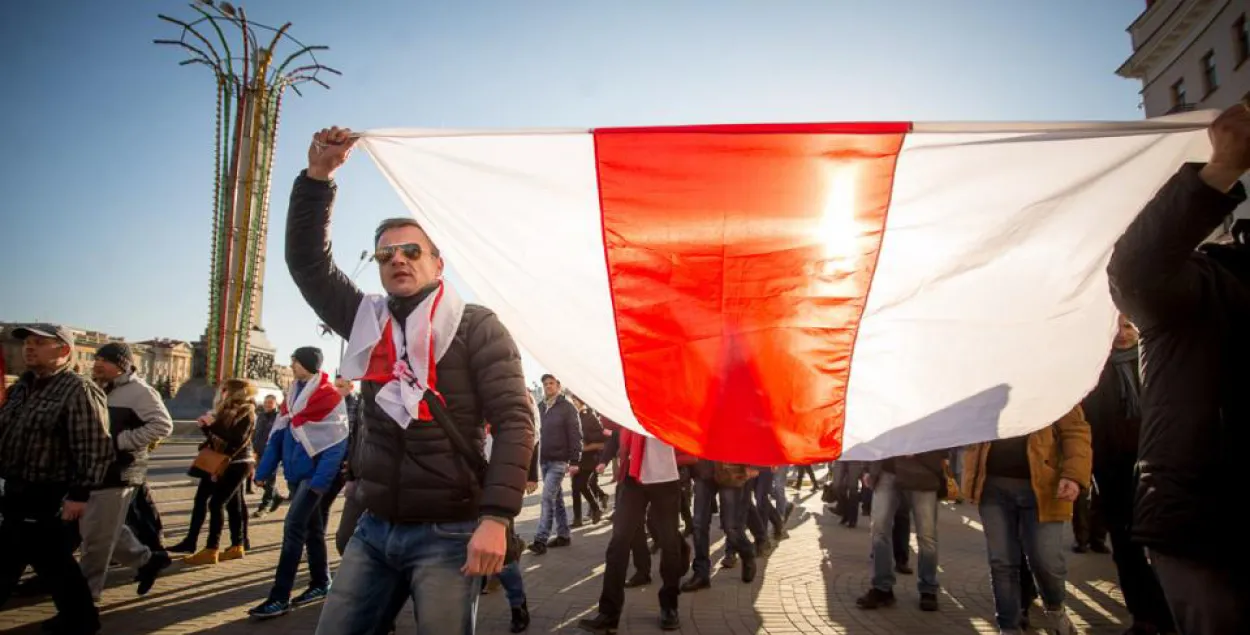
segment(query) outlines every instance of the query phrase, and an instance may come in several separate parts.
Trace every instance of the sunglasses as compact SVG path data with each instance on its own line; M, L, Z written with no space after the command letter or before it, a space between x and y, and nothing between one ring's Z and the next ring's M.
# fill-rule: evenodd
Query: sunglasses
M392 260L397 253L402 253L407 260L413 261L419 259L423 253L423 249L420 245L412 243L404 243L378 248L373 255L373 260L380 264L385 264Z

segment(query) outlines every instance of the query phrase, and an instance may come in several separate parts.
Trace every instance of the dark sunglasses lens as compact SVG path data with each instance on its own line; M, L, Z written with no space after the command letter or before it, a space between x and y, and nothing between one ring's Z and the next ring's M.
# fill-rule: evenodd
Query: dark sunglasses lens
M375 251L373 258L378 264L384 264L390 261L394 256L396 250L392 247L388 247L384 248L381 248Z
M422 251L420 245L414 244L406 244L397 246L398 248L408 260L416 260L420 258Z
M392 245L378 249L373 256L374 260L380 264L384 264L393 259L396 253L402 253L407 260L415 260L419 259L422 253L421 245L411 244Z

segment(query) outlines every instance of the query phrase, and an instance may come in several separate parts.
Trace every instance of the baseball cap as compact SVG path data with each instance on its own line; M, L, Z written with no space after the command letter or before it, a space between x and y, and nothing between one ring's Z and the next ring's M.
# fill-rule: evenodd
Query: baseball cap
M24 340L32 335L53 338L72 346L74 343L74 337L71 331L66 327L48 323L35 323L33 324L26 324L15 327L11 332L12 337L19 340Z

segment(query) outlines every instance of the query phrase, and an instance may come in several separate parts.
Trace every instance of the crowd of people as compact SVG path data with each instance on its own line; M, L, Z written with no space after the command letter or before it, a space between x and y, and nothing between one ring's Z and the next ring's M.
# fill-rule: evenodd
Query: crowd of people
M679 596L711 587L710 518L716 513L727 543L721 564L749 584L786 531L794 506L785 495L789 469L808 475L846 527L870 518L871 583L856 603L863 611L890 607L899 576L915 573L920 611L941 611L937 522L940 500L976 504L984 530L997 627L1006 634L1033 627L1031 608L1038 601L1049 633L1078 633L1066 609L1065 524L1077 514L1073 549L1107 551L1106 532L1132 622L1129 633L1202 635L1250 632L1237 528L1219 511L1233 495L1249 417L1240 392L1250 368L1240 327L1250 315L1250 259L1240 223L1230 244L1207 244L1207 238L1246 196L1239 179L1250 167L1250 106L1237 105L1214 121L1210 162L1183 166L1119 239L1109 265L1112 297L1124 315L1096 389L1057 421L1028 435L864 463L837 461L822 485L811 466L750 466L702 459L611 422L548 374L540 399L528 392L516 343L490 308L464 302L444 279L440 249L411 217L384 221L375 233L375 254L385 295L365 295L332 263L329 232L337 172L356 143L350 131L334 127L316 133L292 192L286 230L286 263L298 287L320 319L349 342L338 373L332 380L317 348L300 348L291 356L295 382L285 400L256 400L256 387L243 378L224 381L213 409L198 420L204 439L189 473L199 477L189 530L168 548L144 477L150 453L174 428L158 395L138 375L124 343L100 347L90 381L69 370L75 340L67 329L44 323L16 328L28 370L8 392L0 408L0 542L23 547L0 551L0 605L13 594L28 564L37 574L21 583L28 592L49 592L58 610L44 631L76 635L99 632L98 600L112 561L134 569L137 594L148 593L179 552L185 566L207 566L244 556L250 548L247 521L286 506L280 555L270 593L248 613L255 619L274 619L299 606L323 601L316 633L323 635L388 633L409 603L420 634L474 633L479 596L502 587L508 595L513 633L527 630L531 619L519 562L571 544L574 527L611 520L598 611L578 624L589 633L613 633L619 625L628 588L651 584L651 554L659 553L658 626L680 629ZM542 488L540 521L528 545L513 526L524 496ZM342 560L332 578L326 544L331 506L342 492L345 503L335 538ZM293 598L295 578L306 553L311 585ZM610 496L597 481L610 465L616 483ZM570 523L563 490L569 477L574 515ZM919 552L914 572L907 547L914 532ZM249 515L245 496L258 490L262 500ZM209 527L202 550L198 538L205 519ZM275 485L281 468L289 496Z

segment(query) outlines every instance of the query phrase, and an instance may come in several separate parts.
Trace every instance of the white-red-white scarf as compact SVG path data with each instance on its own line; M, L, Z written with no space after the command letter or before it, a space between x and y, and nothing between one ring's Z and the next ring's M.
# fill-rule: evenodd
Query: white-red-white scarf
M325 372L320 372L316 378L306 383L297 395L289 395L282 405L270 433L271 437L280 430L290 427L293 438L302 445L308 455L313 457L347 438L349 434L348 414L345 402Z
M423 299L407 318L402 329L394 327L386 296L366 295L360 303L341 366L341 373L345 378L383 383L375 398L376 404L403 428L407 428L411 420L433 421L428 405L421 399L428 388L441 402L442 396L438 390L436 366L450 347L463 317L464 302L450 285L440 280L436 288Z

